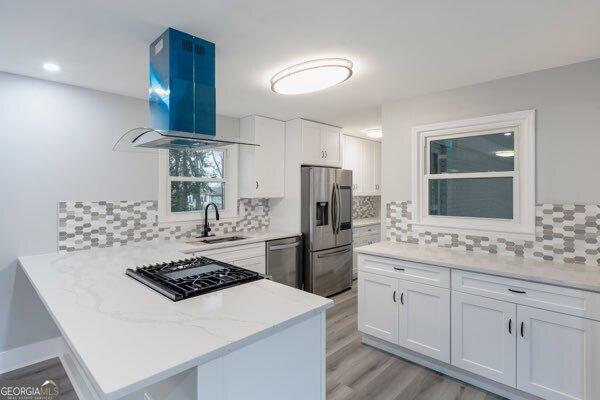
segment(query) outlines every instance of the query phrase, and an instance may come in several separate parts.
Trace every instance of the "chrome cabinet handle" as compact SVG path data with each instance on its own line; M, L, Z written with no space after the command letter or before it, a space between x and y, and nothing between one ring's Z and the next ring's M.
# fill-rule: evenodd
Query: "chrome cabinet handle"
M524 338L524 322L521 322L520 331L521 337Z
M396 290L394 290L393 293L393 300L395 304L397 302L396 297Z
M328 155L327 151L324 151L325 157L326 159L328 156Z
M260 188L259 187L259 183L260 182L256 181L256 189Z
M509 288L508 290L511 292L521 294L526 294L526 291L522 290L520 290Z
M400 301L403 306L404 304L404 293L402 292L401 294Z
M392 268L397 271L404 272L405 270L405 268L395 267Z
M512 334L512 318L510 318L509 321L508 328L509 334Z

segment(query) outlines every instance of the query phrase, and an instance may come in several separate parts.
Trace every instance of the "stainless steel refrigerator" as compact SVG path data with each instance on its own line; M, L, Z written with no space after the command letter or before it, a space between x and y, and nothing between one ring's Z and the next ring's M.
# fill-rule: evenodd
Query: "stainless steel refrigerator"
M301 178L301 226L304 237L304 286L305 290L324 296L329 296L351 287L353 258L352 245L352 171L333 168L319 167L302 167Z

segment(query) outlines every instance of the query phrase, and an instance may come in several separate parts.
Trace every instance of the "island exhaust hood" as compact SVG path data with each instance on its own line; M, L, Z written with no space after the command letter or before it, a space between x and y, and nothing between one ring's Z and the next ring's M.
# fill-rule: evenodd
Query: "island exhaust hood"
M112 148L118 151L153 151L157 149L201 149L235 144L257 146L256 144L231 137L216 136L215 64L215 47L213 43L174 29L170 27L150 45L149 92L150 127L134 128L125 133Z

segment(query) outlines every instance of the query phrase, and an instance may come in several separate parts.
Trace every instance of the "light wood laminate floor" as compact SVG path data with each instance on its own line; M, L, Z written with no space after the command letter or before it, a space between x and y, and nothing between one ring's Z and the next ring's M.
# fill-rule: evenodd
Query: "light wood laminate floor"
M357 286L355 281L352 289L334 296L335 306L327 312L327 400L498 400L502 398L397 357L361 343L361 335L357 330Z

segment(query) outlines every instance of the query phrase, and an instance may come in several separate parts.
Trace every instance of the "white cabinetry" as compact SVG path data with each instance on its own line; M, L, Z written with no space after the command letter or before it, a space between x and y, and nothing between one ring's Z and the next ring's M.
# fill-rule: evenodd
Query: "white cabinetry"
M302 155L301 160L302 164L309 165L341 167L341 128L306 120L302 120L300 125L301 131Z
M285 145L285 122L259 116L249 116L241 119L240 126L240 138L257 144L260 146L240 146L239 153L239 196L243 198L278 198L284 196L284 167Z
M398 334L399 328L398 321L399 317L398 304L398 279L370 273L360 273L358 279L358 322L359 330L363 332L384 340L394 343L398 343Z
M600 383L597 378L600 373L600 323L581 318L519 305L517 311L518 321L517 354L517 388L548 400L590 400L600 398Z
M357 196L376 195L381 195L381 143L352 136L344 135L344 147L343 168L348 169L353 171L353 195Z
M516 304L495 300L458 292L452 292L452 364L466 370L510 386L515 386L516 372L516 345L515 341L516 333Z
M450 362L450 293L448 289L407 281L400 280L400 304L399 345L428 356L446 362Z
M431 368L431 357L444 362L438 369L458 378L479 382L486 388L506 397L525 398L530 395L549 400L600 400L600 381L597 377L600 371L600 293L591 292L454 269L378 256L358 254L359 299L359 331L397 346L381 346L409 357L416 353L430 357L421 361ZM378 346L377 342L367 338L368 342Z
M373 156L373 195L381 195L381 180L382 175L381 171L382 167L381 150L381 142L374 142L373 147L374 151Z
M358 277L358 326L360 331L395 344L421 353L444 362L450 362L450 294L448 289L414 282L402 278L400 272L394 275L381 270L381 274L359 270Z
M379 242L380 240L380 232L381 228L380 224L372 224L374 225L360 226L362 227L353 228L353 248L367 245ZM353 277L356 278L358 271L358 263L356 255L353 259Z
M194 256L202 256L225 262L257 272L262 274L266 274L266 261L265 242L259 242L257 243L220 248L202 251L202 250L193 253Z

